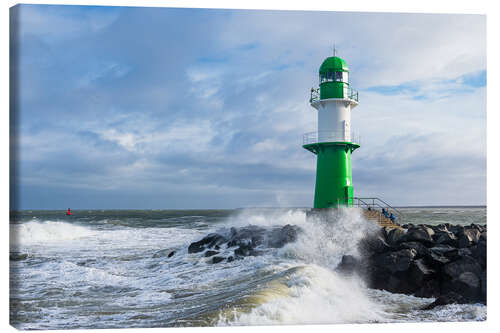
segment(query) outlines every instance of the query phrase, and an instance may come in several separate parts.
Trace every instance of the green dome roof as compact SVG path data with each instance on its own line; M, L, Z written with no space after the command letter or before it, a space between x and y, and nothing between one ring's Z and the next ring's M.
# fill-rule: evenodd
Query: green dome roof
M319 69L320 74L321 73L327 72L344 71L349 71L346 63L342 58L335 56L332 57L329 57L325 59Z

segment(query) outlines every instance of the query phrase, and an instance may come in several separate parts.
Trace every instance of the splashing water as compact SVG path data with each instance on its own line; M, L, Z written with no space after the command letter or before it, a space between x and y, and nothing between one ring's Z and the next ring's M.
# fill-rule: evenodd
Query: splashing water
M296 243L291 243L280 249L278 254L282 257L290 260L301 267L282 282L289 292L275 295L272 299L268 297L262 298L264 302L247 312L231 313L229 317L221 316L218 323L220 325L299 324L355 323L384 321L385 315L378 305L368 297L363 281L357 276L345 277L333 270L340 262L344 254L358 255L357 244L367 233L377 230L377 226L363 218L359 209L340 209L329 213L328 219L307 218L304 211L288 211L284 214L273 213L269 217L264 214L250 215L250 220L260 225L292 223L301 227L302 231ZM249 220L248 212L244 212L237 220ZM270 288L276 288L275 284Z

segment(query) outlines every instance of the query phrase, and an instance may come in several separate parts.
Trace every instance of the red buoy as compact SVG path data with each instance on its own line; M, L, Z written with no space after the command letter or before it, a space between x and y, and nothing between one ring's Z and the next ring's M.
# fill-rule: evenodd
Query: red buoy
M66 214L67 215L72 215L70 208L68 208L68 210Z

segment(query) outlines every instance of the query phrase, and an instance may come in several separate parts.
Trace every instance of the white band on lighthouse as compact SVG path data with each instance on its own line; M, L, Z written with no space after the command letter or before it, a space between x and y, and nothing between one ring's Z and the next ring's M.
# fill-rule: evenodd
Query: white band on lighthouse
M352 100L343 98L339 99L335 98L330 99L320 100L311 104L318 110L318 142L330 142L334 141L347 142L351 142L351 111L352 107L356 106L358 103Z

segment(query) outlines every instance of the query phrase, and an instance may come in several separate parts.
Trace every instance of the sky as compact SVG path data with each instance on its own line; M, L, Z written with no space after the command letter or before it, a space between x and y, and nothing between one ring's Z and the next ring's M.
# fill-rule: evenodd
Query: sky
M354 192L357 197L379 197L394 206L419 205L486 205L486 19L484 15L240 10L24 5L11 8L11 167L11 209L194 209L252 207L312 207L317 157L301 147L303 133L317 130L317 112L308 102L311 87L318 87L318 68L336 44L337 54L349 64L351 86L359 91L359 105L352 112L352 128L361 138L361 146L352 156Z

